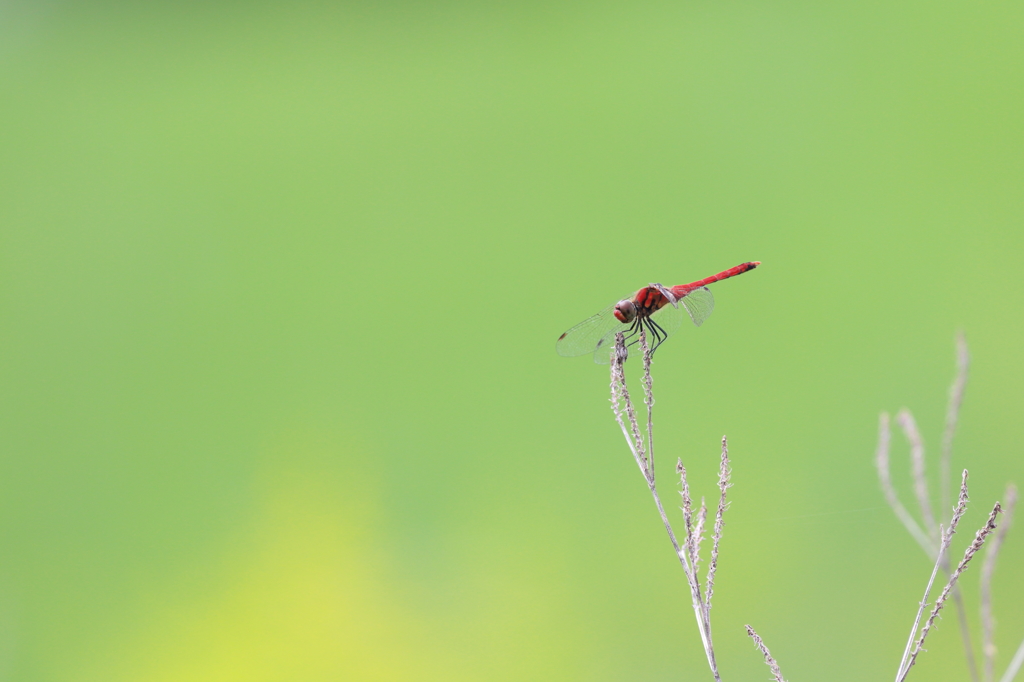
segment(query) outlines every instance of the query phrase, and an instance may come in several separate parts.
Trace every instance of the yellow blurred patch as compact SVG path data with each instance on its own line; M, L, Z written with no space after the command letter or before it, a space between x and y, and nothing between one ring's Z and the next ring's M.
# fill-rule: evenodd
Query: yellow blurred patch
M197 555L190 565L155 581L133 619L88 664L70 660L58 676L81 681L182 682L231 682L347 680L519 680L543 671L557 679L570 679L580 666L579 654L581 627L566 602L565 583L573 578L559 546L541 540L529 549L508 546L500 534L441 535L447 548L425 545L432 557L417 556L417 550L400 546L376 497L378 489L373 459L328 439L293 434L289 442L273 448L254 485L249 514L243 513L221 550ZM584 661L596 658L584 649Z
M339 472L308 465L270 468L263 477L257 516L215 565L209 566L209 579L217 587L197 596L194 575L185 581L193 587L161 590L162 605L152 611L137 643L124 647L115 675L108 671L95 679L128 679L147 682L298 680L381 680L422 679L423 669L445 670L452 662L442 662L429 644L428 629L412 610L403 607L388 580L387 560L373 540L376 509L361 480L347 480Z

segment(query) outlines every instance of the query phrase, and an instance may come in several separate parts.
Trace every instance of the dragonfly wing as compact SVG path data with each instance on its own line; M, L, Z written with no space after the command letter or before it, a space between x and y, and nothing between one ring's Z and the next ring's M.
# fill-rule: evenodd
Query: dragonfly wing
M700 287L687 292L684 296L679 299L679 303L684 307L695 325L699 327L710 315L714 308L714 299L710 290L706 287Z
M651 322L655 323L658 327L659 332L663 333L665 339L677 331L686 315L682 306L677 307L670 304L667 304L651 316ZM653 343L653 338L648 342Z
M626 331L628 327L617 320L614 315L614 304L574 326L560 337L556 343L556 350L560 356L573 357L593 353L608 344L608 338L614 339L614 331Z
M687 314L682 306L678 307L668 304L663 307L651 316L646 334L649 347L653 348L662 342L678 330ZM594 361L599 364L609 364L611 351L614 344L616 332L623 332L628 356L641 355L639 327L620 324L608 332L597 345L594 352Z
M615 337L616 333L621 332L625 335L627 347L630 342L631 328L620 323L618 326L610 330L597 342L593 351L594 363L608 365L611 359L611 354L615 344Z

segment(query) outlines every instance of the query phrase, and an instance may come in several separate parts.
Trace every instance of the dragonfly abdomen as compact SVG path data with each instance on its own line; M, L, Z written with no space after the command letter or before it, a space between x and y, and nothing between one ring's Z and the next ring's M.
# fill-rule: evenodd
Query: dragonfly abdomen
M754 262L746 262L700 280L688 284L675 286L670 289L681 298L691 291L710 284L742 274L755 268L761 264L758 260Z

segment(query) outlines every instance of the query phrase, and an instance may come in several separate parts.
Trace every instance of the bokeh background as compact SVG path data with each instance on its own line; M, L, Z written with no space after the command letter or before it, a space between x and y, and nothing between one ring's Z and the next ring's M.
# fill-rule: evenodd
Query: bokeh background
M723 679L768 679L769 673L742 629L749 622L764 636L790 680L891 678L931 565L884 505L872 464L880 410L914 409L935 467L958 329L965 331L974 360L953 464L972 470L972 508L955 545L958 555L1008 481L1024 482L1024 270L1024 5L1012 3L911 2L742 2L0 3L0 677L12 680L709 680L685 585L646 489L607 407L607 369L554 354L555 337L578 321L652 280L676 285L751 259L762 268L714 287L718 310L702 328L685 327L656 355L657 437L663 464L684 458L696 493L714 497L719 438L729 434L735 476L713 617ZM1024 635L1024 524L1009 536L995 579L999 673ZM954 612L947 612L912 679L968 680ZM908 504L907 443L894 437L894 477ZM977 566L963 579L971 621L977 626ZM676 506L668 465L660 478L667 504Z

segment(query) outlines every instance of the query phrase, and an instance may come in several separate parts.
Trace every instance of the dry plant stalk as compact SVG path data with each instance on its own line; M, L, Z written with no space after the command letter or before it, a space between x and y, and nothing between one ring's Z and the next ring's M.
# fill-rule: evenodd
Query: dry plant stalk
M765 659L765 663L769 666L776 682L785 682L780 669L777 663L771 655L770 652L759 635L753 629L749 624L745 626L748 635L752 638L756 646L763 655Z
M727 442L723 436L719 481L720 496L712 539L712 554L707 576L707 594L702 596L698 570L700 559L700 549L707 518L707 508L703 498L695 519L685 468L679 460L676 470L680 477L680 492L685 532L682 547L678 541L666 514L656 487L652 408L654 403L652 378L650 373L652 351L649 347L645 330L641 327L638 341L643 355L643 372L644 402L647 409L647 439L645 447L641 428L627 388L624 365L627 355L623 333L616 334L614 348L611 354L611 396L612 410L653 498L667 533L682 567L690 589L692 605L703 647L712 673L716 682L721 682L715 657L711 633L710 608L726 506L726 490L731 486ZM625 425L624 416L629 423L629 428Z
M876 454L876 464L881 485L889 505L929 558L933 559L938 555L941 542L941 532L936 528L930 505L928 489L925 473L923 441L910 410L903 409L896 417L910 445L911 470L915 493L927 532L921 528L913 517L898 500L891 481L888 458L890 441L889 418L885 412L880 415L879 445ZM968 668L973 682L979 682L966 615L966 610L958 587L953 594L956 606L960 631L966 654ZM947 416L955 425L959 406L962 401L963 383L958 379L959 391L954 391L956 409ZM949 573L948 553L941 566L944 572ZM948 480L948 471L943 470L940 474Z
M982 565L980 583L980 603L982 634L982 653L984 662L983 679L987 682L992 682L995 655L994 634L995 623L992 611L991 584L999 551L1012 522L1017 494L1016 487L1011 484L1007 486L1004 497L1003 520L989 546Z
M963 604L958 591L958 579L989 536L995 534L982 566L982 642L985 682L992 682L995 650L993 643L994 622L991 605L991 581L999 551L1009 527L1016 498L1016 488L1007 488L1005 521L998 530L995 521L1004 508L996 501L985 525L976 534L956 568L950 571L949 547L968 505L967 469L963 470L959 498L948 528L938 525L933 513L926 478L923 440L912 415L906 408L898 413L897 421L909 443L914 492L923 522L923 527L900 502L890 479L889 458L891 435L889 415L881 413L875 466L887 501L910 534L935 563L920 604L896 676L896 682L904 682L949 596L956 602L971 675L978 681ZM651 375L651 352L643 326L638 338L643 357L644 404L647 410L647 443L628 390L624 369L627 351L623 334L617 333L611 359L611 403L615 417L650 491L690 587L692 605L708 663L716 682L721 682L713 649L710 612L727 500L727 489L731 486L727 442L723 436L719 480L720 496L715 519L705 590L702 596L699 578L700 549L706 527L708 510L703 497L695 518L686 471L680 459L677 464L685 534L681 546L664 511L656 486L653 439L653 383ZM964 393L969 362L966 345L961 334L958 338L958 373L951 388L940 461L941 498L946 499L952 445ZM747 624L746 629L769 666L776 682L785 682L778 665L757 633ZM921 622L939 570L949 577L922 627ZM1024 663L1023 641L999 682L1011 682Z
M728 451L726 439L723 435L719 480L720 497L716 514L711 557L708 570L705 597L707 609L710 610L714 586L714 580L718 562L719 544L724 526L724 513L728 505L726 498L726 491L730 486L731 471L729 467Z
M925 631L918 643L917 648L912 649L914 638L918 631L922 615L927 605L927 600L942 562L943 557L951 542L960 520L966 511L968 498L968 489L967 485L968 473L965 468L962 475L962 482L959 500L948 529L940 531L941 543L934 567L918 609L897 674L896 681L901 682L909 668L913 664L912 653L916 660L916 653L924 639Z
M881 486L887 501L900 521L929 557L949 579L950 591L942 597L953 596L968 669L973 682L981 682L962 595L957 580L958 574L950 565L950 556L944 546L946 539L940 527L935 527L926 477L923 439L909 410L902 409L897 416L897 420L910 446L910 459L914 493L923 523L923 528L899 500L893 487L889 471L890 428L888 414L880 414L878 449L876 453L876 465ZM961 332L956 337L956 361L957 371L950 389L941 446L939 499L943 507L948 507L950 470L953 440L958 424L968 377L970 358L965 338ZM1007 488L1005 520L992 543L982 568L981 589L982 656L984 663L984 682L992 682L995 650L993 643L994 621L991 605L991 579L999 549L1009 525L1016 489ZM1024 641L1018 653L1007 670L1000 682L1010 682L1024 661ZM899 672L905 676L910 650L909 641Z
M950 474L953 439L958 425L959 414L964 396L969 373L970 357L964 333L958 332L956 339L957 372L950 390L950 394L941 446L940 473L940 501L944 509L951 505L950 496Z
M706 522L707 510L704 498L702 496L700 509L697 515L697 522L694 529L692 543L691 543L693 555L692 565L695 573L699 573L700 553L700 549L704 535L704 527Z
M925 475L925 461L923 440L917 427L916 422L909 410L903 409L897 415L897 420L907 439L910 444L910 455L915 494L923 517L925 528L931 538L931 545L937 535L937 527L930 503L927 482Z
M956 569L951 575L947 584L934 606L927 621L922 629L919 637L901 674L897 676L897 682L903 682L910 669L915 663L924 641L949 595L952 591L959 577L964 571L976 552L980 550L986 539L995 529L995 519L1002 510L1000 504L996 502L985 525L976 533L975 540L967 548L964 555ZM935 566L941 562L944 551L948 545L947 539ZM925 599L922 603L922 609L927 601L928 590L926 590ZM967 475L965 469L964 476L964 488L966 491L966 479ZM919 620L921 611L917 613ZM949 538L953 533L948 533Z
M950 503L950 474L953 440L959 420L959 415L967 383L970 359L965 338L963 332L958 332L956 339L957 370L953 383L950 388L945 423L941 445L941 451L939 471L940 483L940 501L944 508L948 508ZM979 682L978 672L965 606L959 586L953 590L953 595L958 617L958 622L969 672L973 682ZM949 573L949 555L947 554L942 566L944 573Z
M1001 682L1011 682L1024 664L1024 641L1022 641L1011 662L1000 681Z
M883 412L880 416L879 423L879 437L876 455L876 467L883 492L889 505L911 535L929 556L934 556L934 549L927 535L899 500L892 484L889 465L889 452L891 437L889 414Z

